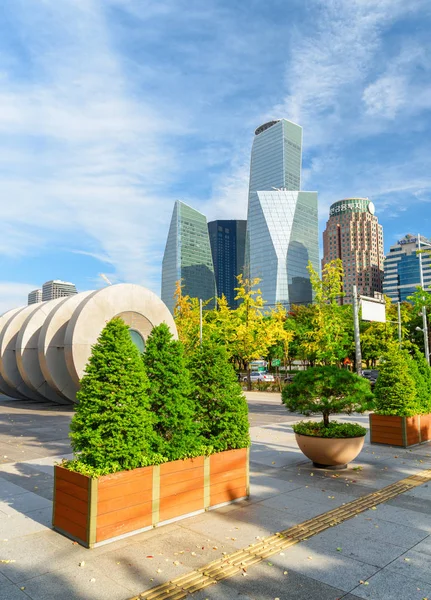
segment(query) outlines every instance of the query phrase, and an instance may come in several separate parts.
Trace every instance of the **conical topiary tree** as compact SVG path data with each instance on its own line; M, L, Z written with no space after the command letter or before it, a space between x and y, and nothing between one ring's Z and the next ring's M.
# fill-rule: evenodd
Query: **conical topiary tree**
M155 418L156 447L160 453L172 460L195 455L203 450L203 445L196 420L195 407L191 392L192 388L189 372L186 365L183 346L181 342L174 339L167 325L163 323L154 328L146 342L146 347L143 359L150 386L149 390L150 406Z
M431 413L431 369L423 353L415 347L412 358L416 364L419 372L422 378L422 386L421 384L422 392L420 402L422 408L421 412L424 414L428 414Z
M418 414L419 409L417 399L416 383L409 369L409 358L404 352L393 346L387 353L383 354L379 366L379 375L374 387L375 401L375 412L382 415L411 416Z
M202 347L198 347L189 358L189 367L194 387L194 395L197 405L197 411L201 432L208 445L212 446L215 451L221 451L248 447L250 443L247 403L225 349L210 343L204 343Z
M77 395L78 402L71 424L71 434L72 447L77 456L70 466L84 471L87 467L90 474L105 474L134 468L150 463L153 443L152 416L149 410L148 382L140 354L131 339L128 328L120 318L115 318L106 325L92 349L92 353L81 381L81 388Z

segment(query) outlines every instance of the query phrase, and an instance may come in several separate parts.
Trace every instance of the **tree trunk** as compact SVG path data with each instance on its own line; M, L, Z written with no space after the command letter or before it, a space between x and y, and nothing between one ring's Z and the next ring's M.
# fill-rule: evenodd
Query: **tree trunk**
M251 379L251 371L249 366L248 365L247 372L247 390L250 391L252 390Z
M327 413L323 413L323 418L324 426L327 427L329 426L329 414Z

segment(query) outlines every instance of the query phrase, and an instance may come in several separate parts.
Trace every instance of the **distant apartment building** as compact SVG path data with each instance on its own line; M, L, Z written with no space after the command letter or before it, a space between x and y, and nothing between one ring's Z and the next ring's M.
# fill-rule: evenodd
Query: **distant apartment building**
M376 217L374 204L367 198L347 198L331 204L330 215L323 233L323 250L322 269L330 260L341 259L344 271L343 288L345 296L339 300L341 304L352 303L352 289L355 284L359 294L374 297L375 292L382 293L383 285L383 268L384 260L383 237L383 230Z
M59 280L52 280L44 283L42 287L42 301L47 301L76 294L77 294L76 286L72 283Z
M410 234L407 235L390 248L390 250L384 261L384 273L383 292L394 302L402 302L407 300L408 296L413 295L420 283L420 264L417 252L419 246L417 237ZM424 288L428 290L431 285L431 255L424 253L422 256L422 268L423 272ZM431 244L429 240L421 236L422 249Z
M235 299L236 295L235 289L237 286L237 276L243 272L245 262L246 220L216 220L208 223L208 227L215 277L217 293L217 297L225 296L230 307L235 309L238 303Z
M42 302L42 289L38 289L31 291L28 295L28 305L29 305Z
M161 296L163 301L173 314L175 303L174 295L177 282L181 280L183 294L206 301L211 300L207 306L212 309L215 305L216 288L207 221L203 214L180 201L176 201L174 207L163 258Z

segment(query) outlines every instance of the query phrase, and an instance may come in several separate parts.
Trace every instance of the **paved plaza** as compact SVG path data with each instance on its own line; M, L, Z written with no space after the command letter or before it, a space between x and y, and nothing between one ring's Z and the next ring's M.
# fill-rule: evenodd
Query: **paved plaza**
M251 451L251 496L249 500L208 512L91 550L85 549L51 529L53 464L71 453L67 430L73 409L51 404L17 401L0 396L0 600L55 600L127 600L152 587L189 572L277 532L290 527L431 467L431 444L408 449L366 445L358 459L342 472L315 470L297 448L291 426L300 417L288 414L280 402L280 394L248 393L253 444ZM385 600L431 600L431 483L420 486L277 554L237 575L189 596L195 600L311 600L362 599ZM359 416L348 419L367 426L368 417Z

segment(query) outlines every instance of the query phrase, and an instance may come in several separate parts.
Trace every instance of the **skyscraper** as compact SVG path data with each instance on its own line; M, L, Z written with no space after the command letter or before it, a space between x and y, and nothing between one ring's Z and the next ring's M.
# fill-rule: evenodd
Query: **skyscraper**
M77 290L75 284L59 280L51 280L44 283L42 287L42 301L47 301L76 294L77 294Z
M208 227L218 297L225 296L231 309L237 306L235 287L237 287L237 281L236 276L243 272L245 259L245 248L246 226L247 222L244 220L218 220L208 223Z
M269 306L277 304L308 303L312 302L312 292L307 265L309 260L318 271L319 254L318 249L318 222L317 193L301 191L302 131L301 127L285 119L269 121L256 129L253 143L251 159L247 227L246 255L247 273L251 278L261 278L260 287L264 299Z
M175 305L174 293L177 281L181 280L183 287L183 294L206 300L215 299L216 293L215 279L206 216L182 202L176 201L174 207L162 264L162 285L161 296L163 301L172 313ZM211 308L215 306L215 301L213 300L208 304Z
M375 292L382 293L384 252L383 247L383 230L375 214L374 204L367 198L348 198L336 202L330 206L330 215L323 236L323 252L322 267L331 260L338 259L342 260L344 272L343 289L345 296L340 299L340 303L352 304L352 287L356 284L359 294L373 297Z
M390 247L390 250L384 261L384 273L383 292L394 302L402 302L407 300L407 297L415 293L417 287L420 286L420 272L419 257L416 253L418 249L418 238L408 233L404 238L400 240L394 245ZM424 289L429 290L431 283L431 255L424 253L422 256L422 265L424 284ZM431 243L428 239L421 236L422 248Z
M37 289L32 291L28 294L28 305L36 303L42 302L42 291L41 289Z

